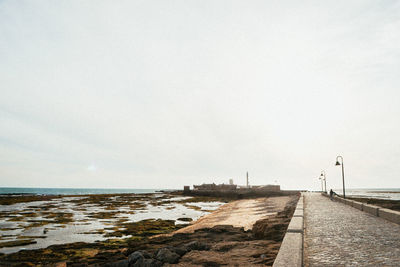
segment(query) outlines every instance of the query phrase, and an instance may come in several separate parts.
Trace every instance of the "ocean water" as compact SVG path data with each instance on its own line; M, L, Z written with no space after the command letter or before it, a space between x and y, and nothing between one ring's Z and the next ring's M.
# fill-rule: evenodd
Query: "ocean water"
M348 188L350 189L346 189L346 196L352 197L371 198L383 199L396 200L400 200L400 188ZM339 189L334 189L334 191L340 195L342 195L342 190L341 188Z
M137 193L135 194L144 193L153 193L163 189L115 189L93 188L29 188L15 187L17 188L9 187L0 187L0 194L24 194L47 195L75 195L98 194L105 194L128 193Z

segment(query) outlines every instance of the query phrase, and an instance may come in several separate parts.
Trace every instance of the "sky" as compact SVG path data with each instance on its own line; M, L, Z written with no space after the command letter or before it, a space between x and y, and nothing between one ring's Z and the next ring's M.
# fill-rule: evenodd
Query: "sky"
M341 168L335 165L336 155L344 156L346 188L400 188L400 2L385 0L286 1L182 0L73 1L69 0L47 1L0 0L0 186L15 187L150 188L181 188L185 185L208 183L227 183L232 178L236 184L244 184L247 170L251 185L280 184L282 189L321 189L318 177L323 169L326 173L327 188L342 188Z

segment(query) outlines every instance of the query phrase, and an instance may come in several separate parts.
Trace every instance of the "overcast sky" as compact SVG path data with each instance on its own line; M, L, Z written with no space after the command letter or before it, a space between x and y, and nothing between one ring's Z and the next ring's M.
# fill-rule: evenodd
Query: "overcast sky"
M73 1L30 1L0 0L0 186L45 187L176 188L206 182L227 183L231 177L235 183L244 184L247 170L250 175L250 185L279 183L285 189L320 189L318 177L322 169L326 171L328 188L341 188L341 170L334 165L337 154L344 157L347 187L360 188L400 187L400 1L377 0L341 1L217 1L213 0Z

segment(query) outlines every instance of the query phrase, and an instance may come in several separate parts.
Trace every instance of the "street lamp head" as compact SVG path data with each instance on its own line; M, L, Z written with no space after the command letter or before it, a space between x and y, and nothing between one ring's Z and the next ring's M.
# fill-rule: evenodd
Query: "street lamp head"
M339 161L336 161L336 164L334 165L339 166L341 165Z

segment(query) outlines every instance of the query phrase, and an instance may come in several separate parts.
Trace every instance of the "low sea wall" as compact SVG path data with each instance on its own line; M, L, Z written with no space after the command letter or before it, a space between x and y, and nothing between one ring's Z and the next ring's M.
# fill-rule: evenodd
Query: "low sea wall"
M241 199L257 197L270 197L279 196L296 195L301 191L292 190L270 191L265 190L247 189L241 189L239 190L229 190L225 191L219 190L195 190L183 191L183 195L192 196L202 196L221 197L225 197L237 199Z
M359 210L366 212L375 216L380 217L394 223L399 224L400 224L400 212L388 209L373 205L355 201L354 200L346 199L343 198L338 196L333 196L334 200L353 207ZM324 197L329 197L329 195L325 193L321 193Z
M304 198L303 193L299 199L295 211L288 227L287 231L283 240L277 256L274 262L273 267L303 267L303 254L304 224Z

